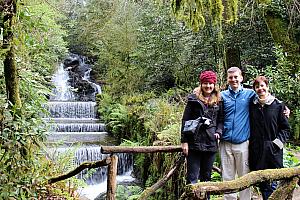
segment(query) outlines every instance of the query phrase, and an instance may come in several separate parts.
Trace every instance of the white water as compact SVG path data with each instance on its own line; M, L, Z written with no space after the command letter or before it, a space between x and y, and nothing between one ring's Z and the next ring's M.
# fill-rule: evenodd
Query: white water
M68 82L69 79L68 72L64 70L64 66L62 62L58 67L56 72L55 73L52 78L52 82L55 87L53 93L54 91L54 95L50 97L50 100L66 101L67 100L74 100L74 95Z
M64 69L64 65L60 64L56 72L53 76L52 81L54 86L53 93L47 105L48 110L51 116L44 119L49 123L50 127L48 141L51 142L62 142L66 144L80 142L90 142L88 143L103 141L107 135L104 124L100 124L96 111L96 103L92 101L79 102L75 100L75 94L69 84L69 79L68 72ZM86 170L80 173L77 177L85 180L88 186L79 190L80 195L92 200L100 194L105 192L107 189L106 175L107 171L105 167L98 168L89 178L86 178ZM101 153L99 145L95 146L80 146L75 152L75 160L76 165L86 161L94 161L101 160L109 155ZM131 182L135 179L130 176L133 167L132 160L128 154L120 154L119 157L118 171L117 182ZM90 69L85 72L83 79L84 80L91 84L95 91L94 95L101 92L101 87L95 83L90 81ZM70 147L61 147L54 150L60 153L65 152ZM84 59L82 63L80 64L85 64Z
M99 85L94 83L90 81L90 73L92 69L87 70L84 74L84 77L81 79L86 80L90 85L91 83L91 85L95 91L94 94L95 95L99 93L100 94L102 93L101 88Z
M93 185L87 186L89 187L79 189L78 192L80 196L83 196L91 200L95 199L98 195L103 193L106 192L107 188L107 178L105 181L99 184ZM123 182L132 182L136 179L131 176L132 170L131 170L122 175L118 175L117 178L117 183Z

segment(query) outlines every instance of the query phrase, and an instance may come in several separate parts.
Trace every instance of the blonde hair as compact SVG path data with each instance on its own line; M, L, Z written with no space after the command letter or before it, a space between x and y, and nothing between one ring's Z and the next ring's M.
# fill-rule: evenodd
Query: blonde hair
M230 73L239 72L241 76L242 74L242 72L240 68L236 67L231 67L227 70L227 74Z
M210 106L217 105L218 105L221 100L221 95L219 89L215 83L215 85L214 89L211 94L209 99L208 97L208 99L204 97L202 89L202 85L200 82L200 90L198 96L197 96L199 100L201 100L205 104Z

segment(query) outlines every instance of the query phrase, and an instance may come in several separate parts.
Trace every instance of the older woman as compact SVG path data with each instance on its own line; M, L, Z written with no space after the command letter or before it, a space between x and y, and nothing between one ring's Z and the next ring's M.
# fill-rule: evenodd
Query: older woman
M215 72L211 71L204 71L199 76L200 86L201 90L196 94L190 94L188 97L188 101L184 111L182 121L181 144L184 153L187 157L187 175L186 179L188 184L193 184L198 182L198 180L203 181L210 181L212 168L218 148L218 140L222 134L223 124L223 112L220 93L216 86L217 82L217 77ZM203 123L194 134L189 134L183 131L183 128L186 121L196 119L199 117L203 117L207 123Z
M256 97L250 106L250 128L249 153L249 158L250 170L259 170L268 169L283 168L283 146L290 134L290 127L287 118L283 112L285 108L284 104L269 93L269 86L267 78L263 76L259 76L254 80L253 87L257 95ZM261 192L264 200L268 199L268 198L276 187L276 182L269 183L267 182L262 182L259 186Z

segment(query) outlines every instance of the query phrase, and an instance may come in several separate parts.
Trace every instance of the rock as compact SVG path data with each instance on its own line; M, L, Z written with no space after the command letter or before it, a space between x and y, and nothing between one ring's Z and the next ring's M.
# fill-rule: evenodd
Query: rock
M71 54L69 57L64 60L64 69L68 71L70 77L68 81L70 85L73 89L73 91L75 94L75 100L80 101L94 101L95 99L95 93L97 92L90 81L89 73L91 72L91 66L87 64L84 62L84 58L75 54Z

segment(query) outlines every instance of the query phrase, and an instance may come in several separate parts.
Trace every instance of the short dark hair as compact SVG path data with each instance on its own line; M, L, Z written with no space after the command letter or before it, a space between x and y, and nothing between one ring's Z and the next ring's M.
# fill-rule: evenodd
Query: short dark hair
M258 82L264 81L262 82L266 82L265 83L268 87L269 82L268 84L268 79L264 76L258 76L254 79L253 83L253 87L254 89L256 85L260 83Z

